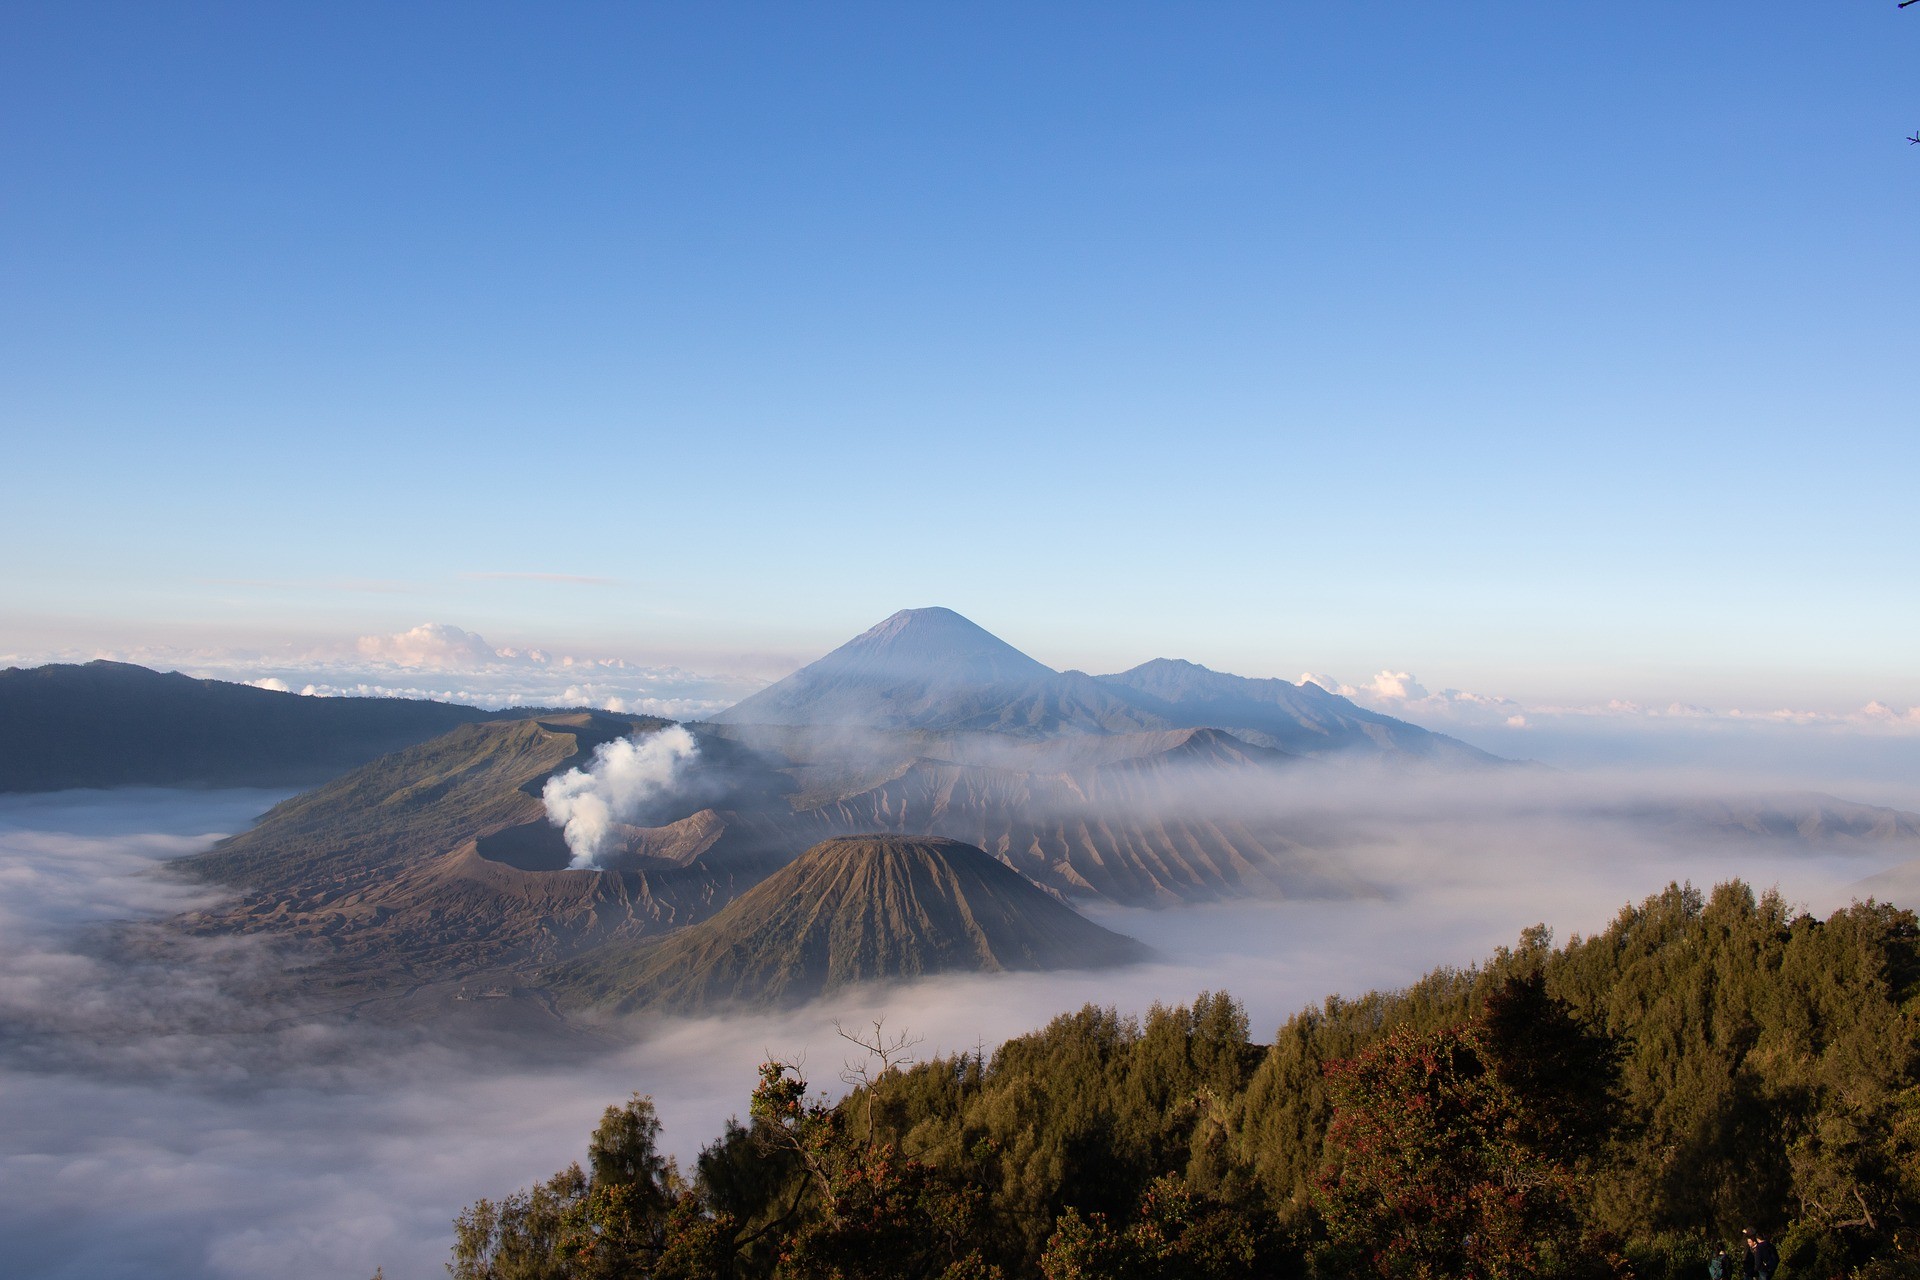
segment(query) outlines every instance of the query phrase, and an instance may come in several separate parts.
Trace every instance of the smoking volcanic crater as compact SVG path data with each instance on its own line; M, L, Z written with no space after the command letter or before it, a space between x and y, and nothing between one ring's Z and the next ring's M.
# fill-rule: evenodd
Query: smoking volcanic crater
M178 921L190 934L264 934L296 948L302 990L373 1016L415 1019L484 992L554 1013L599 1005L625 1011L801 1001L843 985L951 970L1086 967L1128 963L1142 952L1074 913L1076 902L1153 908L1242 899L1351 898L1380 892L1348 856L1353 834L1318 826L1287 799L1361 768L1386 793L1437 771L1527 772L1454 740L1366 710L1314 686L1230 676L1169 659L1102 678L1049 669L947 609L901 612L704 725L587 711L498 713L382 755L274 808L252 829L176 866L179 873L231 887L234 897Z

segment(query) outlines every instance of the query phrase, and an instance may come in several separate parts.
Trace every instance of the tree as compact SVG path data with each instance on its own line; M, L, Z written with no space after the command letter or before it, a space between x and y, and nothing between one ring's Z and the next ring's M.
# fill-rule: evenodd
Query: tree
M1084 1216L1071 1207L1061 1215L1041 1257L1040 1268L1047 1280L1179 1280L1199 1276L1214 1280L1247 1280L1273 1274L1271 1237L1258 1217L1191 1191L1180 1178L1166 1174L1149 1185L1132 1220L1117 1230L1103 1213Z
M1612 1118L1612 1045L1580 1025L1564 1004L1547 997L1538 975L1511 980L1492 998L1480 1019L1434 1032L1395 1031L1384 1042L1326 1069L1335 1105L1328 1141L1335 1159L1322 1176L1322 1206L1335 1250L1387 1277L1482 1277L1497 1280L1581 1274L1598 1252L1583 1227L1583 1158L1597 1149Z
M463 1212L455 1224L456 1239L449 1271L457 1280L620 1280L655 1276L655 1265L668 1250L670 1223L687 1226L684 1189L672 1161L659 1155L656 1148L660 1127L651 1098L635 1094L624 1106L607 1108L588 1145L590 1173L575 1165L529 1191L513 1194L497 1204L483 1199Z

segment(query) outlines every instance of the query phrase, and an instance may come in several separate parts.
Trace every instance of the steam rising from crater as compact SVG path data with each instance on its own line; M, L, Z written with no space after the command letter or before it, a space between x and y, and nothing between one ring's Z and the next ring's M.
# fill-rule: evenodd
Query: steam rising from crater
M687 730L677 725L640 737L623 738L600 746L585 771L577 768L547 780L542 795L549 821L562 829L572 855L571 868L594 868L607 850L615 825L631 823L680 788L689 764L698 757L698 744Z

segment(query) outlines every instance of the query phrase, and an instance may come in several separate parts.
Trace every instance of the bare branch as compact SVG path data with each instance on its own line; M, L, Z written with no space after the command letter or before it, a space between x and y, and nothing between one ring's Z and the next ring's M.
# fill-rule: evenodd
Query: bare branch
M874 1106L879 1084L889 1075L915 1063L908 1052L921 1043L923 1038L911 1036L904 1030L891 1038L884 1032L884 1016L872 1022L871 1038L849 1032L836 1020L833 1025L840 1038L866 1051L868 1060L862 1063L849 1059L845 1063L841 1078L847 1085L865 1090L867 1143L870 1154L876 1144ZM876 1058L880 1064L877 1072L871 1065Z

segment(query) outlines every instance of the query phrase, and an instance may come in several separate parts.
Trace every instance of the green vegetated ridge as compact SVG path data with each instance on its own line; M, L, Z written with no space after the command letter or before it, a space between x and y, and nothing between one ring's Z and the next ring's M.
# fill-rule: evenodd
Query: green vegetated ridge
M0 792L132 786L286 786L315 784L385 754L422 742L465 724L493 719L497 713L440 702L386 698L319 698L161 672L126 663L97 661L0 670Z
M1138 1018L1091 1005L996 1050L874 1071L837 1106L812 1098L792 1065L769 1062L746 1111L683 1172L657 1156L658 1125L645 1098L609 1110L582 1167L462 1214L451 1268L456 1277L992 1277L1703 1276L1710 1248L1752 1227L1778 1241L1785 1279L1920 1275L1920 931L1913 913L1869 902L1816 921L1733 882L1706 895L1677 885L1625 910L1602 933L1555 948L1540 928L1475 968L1438 970L1407 989L1311 1007L1256 1045L1240 1008L1223 992Z
M801 1003L852 984L960 971L984 972L1105 967L1145 959L1143 946L1094 924L978 848L948 839L864 835L822 841L709 919L655 941L609 945L556 971L547 985L571 1000L629 1011L645 1008L687 1012L745 1005Z

